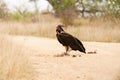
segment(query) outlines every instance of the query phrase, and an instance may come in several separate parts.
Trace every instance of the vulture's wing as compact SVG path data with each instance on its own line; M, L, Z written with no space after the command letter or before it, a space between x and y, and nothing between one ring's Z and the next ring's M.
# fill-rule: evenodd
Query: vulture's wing
M81 41L76 38L75 38L80 47L79 50L85 53L85 48L82 43Z
M63 45L68 46L72 43L73 40L74 42L74 37L71 35L65 32L57 34L57 38L59 42Z
M57 34L58 41L64 46L69 46L74 50L78 50L82 52L85 52L85 48L84 48L82 43L76 38L69 34L65 32Z

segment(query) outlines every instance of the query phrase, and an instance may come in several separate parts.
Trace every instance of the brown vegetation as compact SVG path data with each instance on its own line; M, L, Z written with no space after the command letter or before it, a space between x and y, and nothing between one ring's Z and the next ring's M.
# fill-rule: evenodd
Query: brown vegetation
M28 55L23 52L22 46L15 45L8 36L2 35L0 35L0 80L32 80L33 76L33 70L31 64L28 59Z
M87 41L94 41L111 42L120 42L120 38L119 37L120 33L119 28L120 30L119 26L120 24L118 19L117 22L115 22L112 20L108 18L108 19L101 18L97 19L87 19L79 18L74 21L74 25L72 26L68 26L68 28L64 31L68 31L67 32L72 34L79 38L79 39ZM36 36L49 37L53 38L57 37L55 35L55 30L57 25L60 24L60 20L56 18L51 15L47 15L49 14L45 15L38 15L28 19L24 21L6 21L8 22L4 21L0 22L1 27L0 29L0 33L3 33L17 35L23 35Z

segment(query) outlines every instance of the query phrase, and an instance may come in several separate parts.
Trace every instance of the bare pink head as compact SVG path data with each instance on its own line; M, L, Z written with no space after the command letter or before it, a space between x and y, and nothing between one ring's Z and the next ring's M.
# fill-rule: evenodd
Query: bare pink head
M59 24L58 26L57 24L56 31L58 33L60 33L61 31L65 31L61 28L64 27L63 25Z
M60 28L65 27L61 24L57 25L57 28Z

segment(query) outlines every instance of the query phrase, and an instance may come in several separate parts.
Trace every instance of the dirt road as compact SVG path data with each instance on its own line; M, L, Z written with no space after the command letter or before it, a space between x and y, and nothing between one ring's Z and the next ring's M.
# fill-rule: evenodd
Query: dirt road
M53 39L44 38L34 37L22 37L18 36L20 37L13 37L14 44L15 43L21 45L26 49L24 50L29 50L30 52L30 59L37 74L35 76L35 80L115 80L116 77L119 71L119 75L120 73L120 43L108 43L90 42L83 42L87 51L91 51L96 50L97 54L83 54L77 51L74 51L70 52L71 56L57 57L55 57L55 55L63 53L65 51L64 47L60 44L59 44L57 40ZM80 57L72 57L73 54L77 55L79 54L82 56Z

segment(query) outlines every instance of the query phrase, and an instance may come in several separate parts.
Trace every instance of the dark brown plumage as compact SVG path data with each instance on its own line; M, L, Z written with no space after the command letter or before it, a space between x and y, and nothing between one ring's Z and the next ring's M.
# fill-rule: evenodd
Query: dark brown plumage
M62 25L58 25L56 29L56 34L57 32L56 36L59 42L64 46L65 46L66 50L66 55L70 48L73 50L79 50L81 52L86 53L85 50L84 46L83 46L82 42L75 37L71 35L70 34L65 32L62 27L64 26Z

